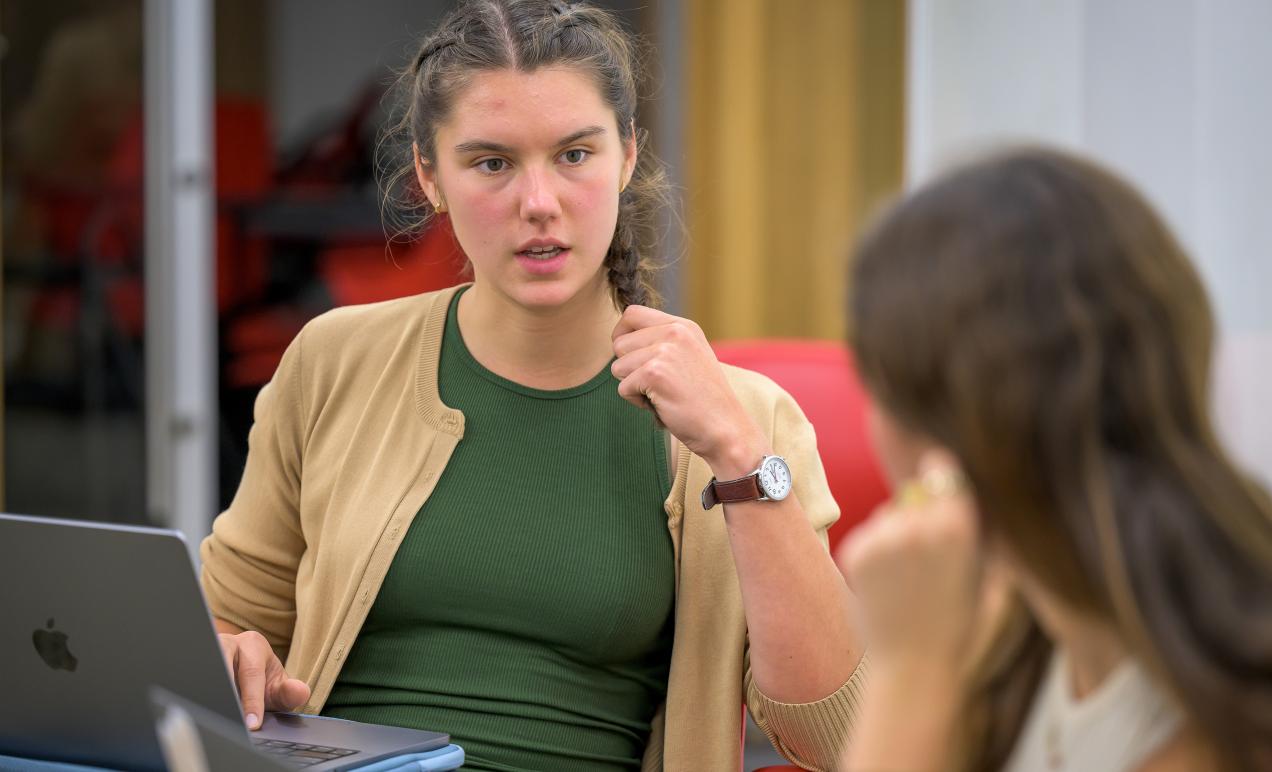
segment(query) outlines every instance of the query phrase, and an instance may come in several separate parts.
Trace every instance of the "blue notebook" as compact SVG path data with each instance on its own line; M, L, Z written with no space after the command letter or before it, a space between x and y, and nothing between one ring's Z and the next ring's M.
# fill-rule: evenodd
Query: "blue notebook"
M254 744L242 727L192 702L159 687L151 687L150 698L155 717L155 731L165 758L172 772L184 772L188 769L205 769L209 772L289 772L303 768L304 758L288 763L288 755L277 755L278 748L261 747ZM429 750L413 751L366 763L340 767L351 772L415 772L452 770L460 768L465 760L464 751L454 743ZM115 772L108 768L0 755L0 772Z
M358 772L440 772L459 769L464 761L464 751L457 745L452 744L443 748L416 754L410 754L382 761L356 768ZM0 756L0 772L116 772L104 768L20 758L8 756ZM230 772L228 769L224 771L210 767L208 772Z

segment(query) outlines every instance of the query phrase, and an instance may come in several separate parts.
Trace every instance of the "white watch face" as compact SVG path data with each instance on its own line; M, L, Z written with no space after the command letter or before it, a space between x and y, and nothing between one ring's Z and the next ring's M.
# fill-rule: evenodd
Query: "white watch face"
M768 456L762 462L758 476L758 482L766 497L772 500L782 500L788 496L792 488L792 480L789 468L784 460L778 456Z

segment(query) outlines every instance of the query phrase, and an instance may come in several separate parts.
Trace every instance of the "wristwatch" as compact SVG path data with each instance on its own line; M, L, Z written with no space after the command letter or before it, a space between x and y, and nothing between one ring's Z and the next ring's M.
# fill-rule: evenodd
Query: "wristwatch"
M792 488L792 478L789 467L782 457L774 455L764 457L755 471L743 477L728 481L717 481L714 477L704 488L700 497L704 510L709 510L719 503L733 503L751 501L780 501L788 496Z

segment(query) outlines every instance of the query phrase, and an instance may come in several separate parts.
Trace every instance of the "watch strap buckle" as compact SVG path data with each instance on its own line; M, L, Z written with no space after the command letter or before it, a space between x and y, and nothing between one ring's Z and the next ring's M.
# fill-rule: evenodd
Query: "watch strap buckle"
M754 472L741 478L728 481L719 481L714 478L704 487L701 496L701 500L704 510L710 510L717 504L722 504L751 501L765 501L769 500L759 485L758 480L758 472Z

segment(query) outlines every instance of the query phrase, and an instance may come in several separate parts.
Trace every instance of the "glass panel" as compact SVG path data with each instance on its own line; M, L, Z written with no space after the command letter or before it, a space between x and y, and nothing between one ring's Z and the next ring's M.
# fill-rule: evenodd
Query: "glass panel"
M139 523L144 517L142 214L142 48L140 3L63 0L56 3L5 3L0 11L0 22L7 45L0 89L0 114L4 117L3 244L5 508L14 512Z
M0 30L7 41L0 94L4 133L3 249L5 508L15 512L127 522L145 521L143 214L143 20L141 0L0 3ZM374 171L376 144L388 113L382 98L394 70L406 62L421 35L452 5L444 0L377 0L373 3L314 3L310 0L215 0L215 151L215 291L218 325L220 507L226 506L241 477L254 397L271 375L285 347L308 319L337 305L370 302L444 287L463 279L463 259L446 232L387 243ZM610 1L636 30L651 31L643 2Z
M391 107L382 100L394 74L414 53L419 41L454 3L449 0L378 0L374 3L314 3L309 0L274 0L266 6L252 0L221 0L217 5L217 69L218 279L222 341L220 408L224 430L221 461L222 506L228 503L241 475L254 396L273 373L285 347L308 319L335 306L378 301L450 286L464 279L464 262L447 230L387 243L376 176L376 145ZM620 12L634 29L648 28L643 1L599 2Z

